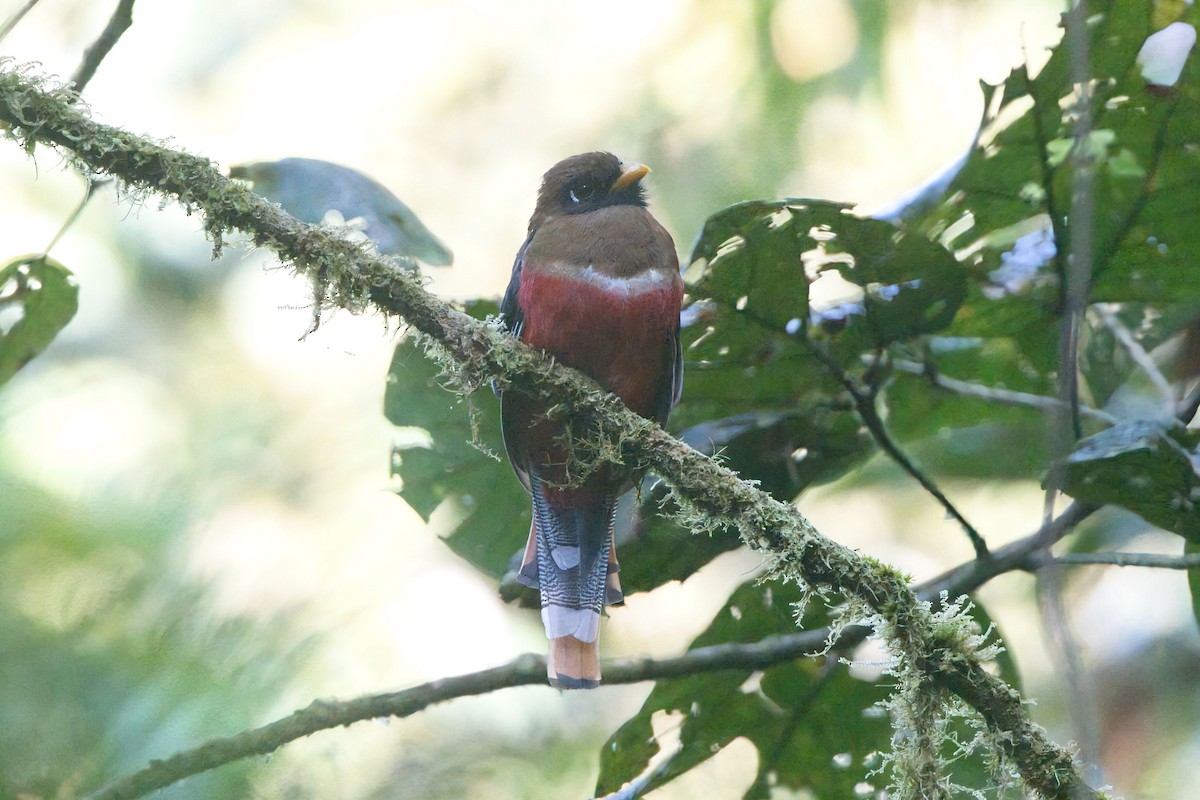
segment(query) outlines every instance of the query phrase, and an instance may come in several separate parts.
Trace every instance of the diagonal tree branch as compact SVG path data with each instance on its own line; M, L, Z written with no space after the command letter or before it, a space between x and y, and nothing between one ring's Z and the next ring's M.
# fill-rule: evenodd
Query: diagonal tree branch
M71 81L75 91L81 93L93 77L100 64L113 48L124 33L133 23L132 13L134 0L118 0L117 6L102 32L87 50Z
M219 252L224 231L245 230L259 246L268 246L299 273L312 281L324 303L360 311L372 305L386 314L397 315L432 341L431 355L457 370L464 387L478 387L494 379L566 405L581 424L589 424L615 447L623 461L652 468L671 486L693 528L733 527L752 546L772 552L775 573L839 591L875 613L896 654L929 682L958 694L980 714L1031 791L1046 798L1101 798L1084 782L1067 751L1052 742L1028 719L1020 694L990 673L945 621L935 626L929 605L919 600L900 572L823 537L797 512L609 398L597 384L496 330L451 308L425 291L419 278L405 272L396 259L372 253L326 229L302 224L242 185L223 176L209 160L167 148L111 126L98 124L77 106L77 95L0 62L0 125L29 152L41 143L58 147L85 171L114 175L130 190L176 198L189 213L204 213L206 229Z
M861 388L850 375L819 346L809 348L813 354L831 374L840 382L850 395L863 422L881 449L906 472L920 484L964 530L978 558L982 560L989 557L988 547L982 536L940 489L934 480L915 464L892 437L876 406L877 387ZM872 361L872 367L880 362L878 354Z
M1169 382L1153 359L1131 331L1122 323L1117 315L1118 304L1103 303L1093 306L1103 325L1108 328L1115 338L1124 348L1130 358L1142 371L1159 393L1166 413L1173 413L1176 403L1175 393Z
M27 0L24 5L11 14L0 26L0 40L3 40L16 26L27 13L36 5L39 0Z
M934 386L957 395L974 398L987 402L1037 409L1049 412L1067 410L1066 406L1058 398L973 383L949 377L920 362L902 359L892 359L888 364L897 371L912 375L926 376ZM1116 425L1119 420L1107 412L1082 404L1079 408L1080 415L1107 425Z

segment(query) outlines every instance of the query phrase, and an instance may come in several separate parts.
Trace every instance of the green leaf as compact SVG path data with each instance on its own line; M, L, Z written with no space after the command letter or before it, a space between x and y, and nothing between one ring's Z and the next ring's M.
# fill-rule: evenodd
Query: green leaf
M1097 505L1111 504L1120 506L1138 514L1149 523L1181 536L1193 543L1200 543L1200 516L1195 509L1200 500L1200 477L1197 473L1196 434L1175 423L1146 420L1134 420L1081 440L1076 449L1062 464L1065 491L1076 499Z
M276 161L235 165L230 172L231 177L251 181L256 192L281 205L286 211L302 221L316 224L322 222L329 211L336 210L347 220L360 217L365 224L364 233L374 241L380 252L415 258L435 267L451 264L452 254L425 226L411 209L385 187L370 177L355 170L326 161L304 158L286 158Z
M1092 98L1089 135L1076 146L1075 121L1079 114L1068 49L1061 43L1035 77L1019 66L1000 86L984 86L985 112L977 142L939 207L918 217L912 225L959 253L972 282L971 293L949 333L962 336L1005 337L1016 343L1024 367L1046 376L1058 369L1056 347L1061 273L1069 257L1077 167L1085 160L1092 178L1093 224L1090 234L1093 275L1091 301L1156 303L1161 312L1169 302L1194 306L1200 293L1200 272L1191 268L1200 202L1195 186L1200 185L1200 60L1192 54L1176 87L1168 92L1149 92L1136 58L1147 36L1165 24L1160 2L1088 2ZM1106 397L1114 383L1101 366L1086 378ZM1195 23L1196 9L1186 9L1182 18Z
M46 256L26 256L10 261L0 269L0 386L8 381L16 372L47 347L72 318L78 308L78 288L69 270Z
M1153 18L1162 5L1143 0L1135 2L1090 2L1088 8L1092 83L1091 132L1075 151L1074 125L1077 110L1067 48L1060 43L1045 66L1033 78L1019 67L999 86L984 86L985 113L978 141L938 207L917 217L910 227L936 238L958 253L971 287L953 323L941 334L965 346L907 356L933 365L943 375L979 385L1055 395L1061 271L1069 255L1075 175L1079 152L1091 160L1095 224L1091 232L1094 277L1091 299L1126 303L1120 317L1148 351L1176 334L1195 317L1200 288L1200 274L1189 266L1198 231L1192 221L1200 210L1200 157L1200 68L1193 53L1177 86L1170 93L1148 92L1135 58L1147 36L1166 22ZM948 396L922 384L920 378L901 376L887 388L889 427L899 440L939 438L911 451L932 467L957 474L1032 477L1049 456L1037 411L983 407L979 400ZM1085 318L1081 367L1085 396L1100 407L1139 376L1139 369L1103 326ZM1195 9L1187 9L1184 18L1195 22Z
M759 773L746 798L769 798L772 785L807 790L820 797L849 797L868 771L864 763L887 743L891 727L875 705L886 693L875 685L851 677L846 669L821 657L803 657L761 671L734 669L659 682L636 715L615 732L602 749L597 794L612 792L644 772L661 748L651 720L659 714L679 715L669 726L679 732L679 746L666 767L651 778L648 789L660 786L707 760L732 741L743 736L759 750ZM772 635L796 632L793 604L802 598L796 586L777 581L751 582L741 586L689 649L730 642L756 642ZM825 615L812 611L812 624L825 625Z
M397 345L389 370L384 400L384 414L391 423L410 429L408 440L395 446L393 472L403 480L400 496L427 521L431 520L453 550L481 570L498 578L506 572L511 556L524 544L530 525L530 500L504 458L498 401L489 390L477 391L466 401L444 387L438 366L424 355L408 337ZM467 310L481 316L495 311L495 303L479 302Z
M812 352L819 346L847 368L857 369L861 353L939 330L949 324L965 296L967 284L963 269L948 251L920 236L909 234L883 221L852 216L843 204L809 200L749 201L721 210L707 221L693 250L686 276L693 303L685 314L684 341L688 377L684 397L675 415L680 424L689 425L754 409L766 411L834 403L843 389ZM827 295L818 306L810 301L810 291Z

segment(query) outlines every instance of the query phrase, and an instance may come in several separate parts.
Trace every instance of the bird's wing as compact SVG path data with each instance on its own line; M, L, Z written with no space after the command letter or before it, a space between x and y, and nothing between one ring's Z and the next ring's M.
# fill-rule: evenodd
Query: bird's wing
M682 344L679 326L675 326L672 338L672 352L673 362L671 366L672 382L671 407L677 404L681 398L683 385L683 361Z
M527 491L532 490L527 465L527 456L520 444L520 440L515 431L516 421L519 415L514 412L514 405L529 402L522 396L497 390L501 404L501 416L503 440L508 459L516 475ZM519 250L514 261L510 281L500 306L500 315L505 328L515 337L519 338L524 320L524 313L518 302L521 276L526 253L533 238L532 230Z
M514 336L519 337L524 319L524 311L519 307L518 297L522 272L526 253L535 234L531 231L517 253L512 269L510 280L500 306L500 315L506 329Z

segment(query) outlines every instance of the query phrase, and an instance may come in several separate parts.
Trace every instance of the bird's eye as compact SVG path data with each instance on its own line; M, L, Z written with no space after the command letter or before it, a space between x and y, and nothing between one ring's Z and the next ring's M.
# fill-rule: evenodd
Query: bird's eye
M594 187L589 183L580 183L569 190L569 196L572 203L577 204L584 202L592 198L595 193Z

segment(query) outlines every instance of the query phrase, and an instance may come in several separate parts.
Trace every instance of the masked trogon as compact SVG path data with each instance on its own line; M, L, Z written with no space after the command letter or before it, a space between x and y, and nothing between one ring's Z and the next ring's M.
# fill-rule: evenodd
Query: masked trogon
M683 379L678 319L684 290L673 240L647 209L642 179L650 170L643 165L622 163L609 152L590 152L565 159L545 173L525 241L517 255L501 311L505 326L520 340L589 375L635 412L663 425L680 394ZM542 617L549 641L548 678L558 688L592 688L599 684L598 633L602 607L622 601L612 533L617 500L637 476L618 465L603 464L580 482L572 479L563 415L547 416L548 404L510 388L501 397L505 449L518 476L532 496L533 521L518 580L540 590Z

